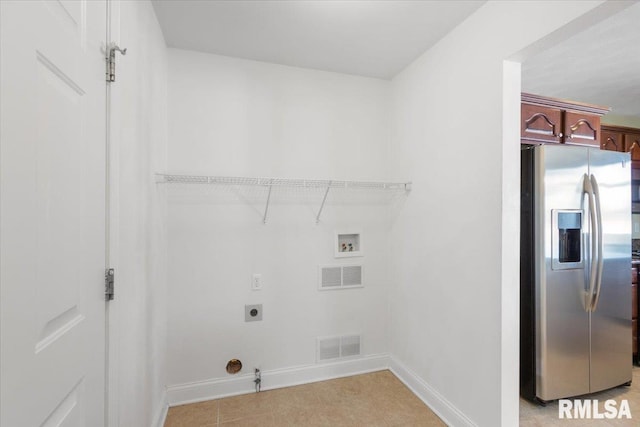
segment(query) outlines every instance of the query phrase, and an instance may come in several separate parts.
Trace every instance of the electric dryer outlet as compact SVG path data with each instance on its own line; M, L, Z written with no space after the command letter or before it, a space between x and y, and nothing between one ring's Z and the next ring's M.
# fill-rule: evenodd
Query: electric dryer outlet
M245 305L245 322L261 321L263 315L262 308L262 304L256 304L254 305Z

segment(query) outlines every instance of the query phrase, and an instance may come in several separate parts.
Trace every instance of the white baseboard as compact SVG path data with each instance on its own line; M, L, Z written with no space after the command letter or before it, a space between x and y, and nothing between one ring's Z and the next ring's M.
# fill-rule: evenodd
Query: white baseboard
M157 427L163 427L165 423L168 411L167 396L166 390L162 396L161 401L161 405L152 425L152 426Z
M354 359L267 371L262 371L262 390L267 390L309 383L388 369L449 426L472 427L477 427L475 423L427 383L396 359L386 354L381 354ZM168 407L242 394L254 392L254 373L249 373L229 378L216 379L170 386L167 390ZM166 409L159 419L163 423L166 416ZM162 423L158 423L156 427L162 427Z
M418 397L445 422L448 426L473 427L477 427L475 423L459 410L450 402L423 380L391 355L390 360L389 368L393 374L397 377Z
M389 357L386 353L354 359L289 368L266 371L262 371L262 390L267 390L349 376L365 373L389 369ZM254 374L250 373L229 378L215 379L198 382L169 386L167 392L169 406L191 403L254 392Z

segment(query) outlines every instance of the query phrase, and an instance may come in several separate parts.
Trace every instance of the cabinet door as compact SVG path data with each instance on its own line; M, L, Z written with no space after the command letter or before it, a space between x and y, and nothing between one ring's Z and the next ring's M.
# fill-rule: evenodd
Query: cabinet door
M560 143L561 131L561 111L557 109L522 103L521 106L521 139L536 142L551 142Z
M624 141L624 137L623 133L606 129L602 129L600 137L600 148L604 150L623 152L625 151Z
M625 133L624 138L624 151L631 153L631 159L636 161L640 160L640 133Z
M564 137L564 142L568 144L574 144L596 146L600 147L600 116L569 112L565 112Z

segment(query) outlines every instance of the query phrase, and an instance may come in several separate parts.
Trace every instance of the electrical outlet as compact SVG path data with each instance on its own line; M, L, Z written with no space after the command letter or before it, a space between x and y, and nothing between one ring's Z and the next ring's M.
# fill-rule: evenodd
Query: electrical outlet
M253 290L261 290L263 286L261 274L254 274L252 275L251 288Z

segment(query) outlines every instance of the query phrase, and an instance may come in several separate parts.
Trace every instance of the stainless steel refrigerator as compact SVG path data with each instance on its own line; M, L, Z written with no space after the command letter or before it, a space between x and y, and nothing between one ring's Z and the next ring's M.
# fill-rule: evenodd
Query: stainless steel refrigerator
M590 393L629 383L632 379L631 266L631 166L628 154L577 146L555 145L523 146L521 154L521 318L520 369L521 396L542 402Z

